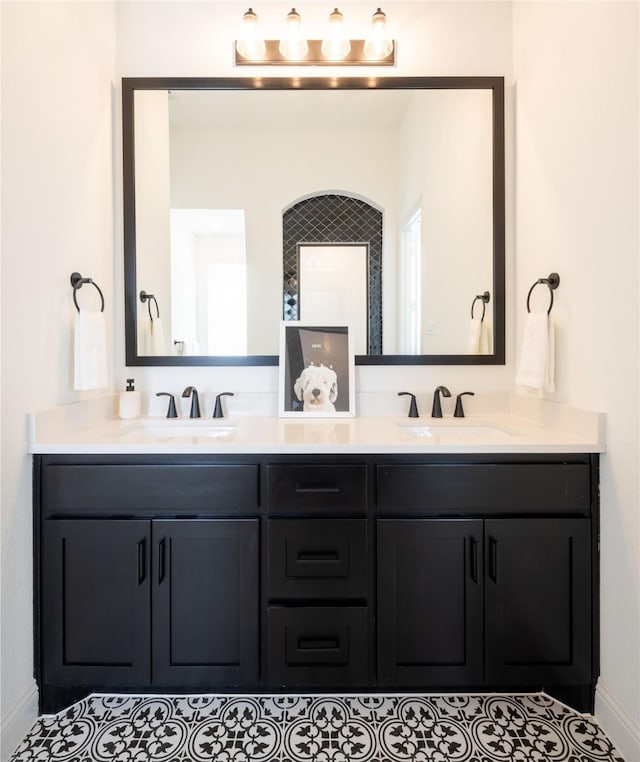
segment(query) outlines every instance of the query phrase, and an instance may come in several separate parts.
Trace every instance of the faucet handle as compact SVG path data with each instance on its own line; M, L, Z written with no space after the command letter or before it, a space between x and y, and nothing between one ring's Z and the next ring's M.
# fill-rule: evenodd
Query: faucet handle
M226 396L234 396L234 394L230 392L224 392L217 395L215 399L215 403L213 415L213 418L223 418L224 416L223 409L222 411L221 397Z
M166 417L169 418L176 418L178 417L176 409L175 398L173 394L164 392L159 392L161 393L156 393L156 396L168 396L169 400L168 409Z
M473 392L468 391L457 394L454 415L454 417L465 417L465 415L462 403L462 397L466 395L475 396Z
M411 399L409 408L408 417L415 418L419 417L419 414L416 401L416 396L409 392L399 392L397 396L410 396Z

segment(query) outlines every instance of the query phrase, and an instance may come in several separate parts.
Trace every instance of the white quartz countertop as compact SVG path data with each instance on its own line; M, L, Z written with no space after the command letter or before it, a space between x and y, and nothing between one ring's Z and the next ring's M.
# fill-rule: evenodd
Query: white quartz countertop
M29 416L29 451L34 454L293 454L345 454L530 453L589 453L604 452L604 418L601 414L537 400L525 401L512 399L507 412L453 418L374 416L332 419L286 418L267 416L238 416L221 419L169 419L152 417L127 420L86 414L72 405Z

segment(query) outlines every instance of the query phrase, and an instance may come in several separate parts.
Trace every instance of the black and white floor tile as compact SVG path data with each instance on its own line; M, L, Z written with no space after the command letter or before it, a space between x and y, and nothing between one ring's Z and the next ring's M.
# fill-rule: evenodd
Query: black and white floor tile
M94 694L57 715L40 717L9 762L284 762L625 762L591 716L579 714L543 694L511 695L253 695L131 696Z

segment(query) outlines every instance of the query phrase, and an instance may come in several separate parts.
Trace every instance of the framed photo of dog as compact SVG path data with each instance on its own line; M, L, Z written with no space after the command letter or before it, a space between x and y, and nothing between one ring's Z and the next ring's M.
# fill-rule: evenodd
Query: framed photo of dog
M279 375L279 415L285 417L353 417L355 412L354 356L352 350L349 326L314 326L295 321L283 321L281 325Z

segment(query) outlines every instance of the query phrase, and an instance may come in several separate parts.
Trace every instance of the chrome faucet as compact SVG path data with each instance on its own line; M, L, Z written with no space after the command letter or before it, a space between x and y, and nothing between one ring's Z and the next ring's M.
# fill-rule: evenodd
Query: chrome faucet
M432 409L431 413L431 417L438 418L442 418L442 412L440 396L441 392L444 397L448 398L452 396L450 392L445 386L438 386L434 392Z
M190 418L201 418L198 394L196 388L192 386L187 386L182 394L182 398L187 398L191 395L191 401Z

